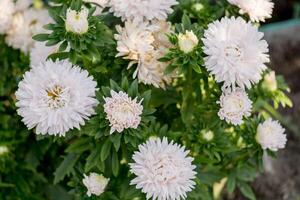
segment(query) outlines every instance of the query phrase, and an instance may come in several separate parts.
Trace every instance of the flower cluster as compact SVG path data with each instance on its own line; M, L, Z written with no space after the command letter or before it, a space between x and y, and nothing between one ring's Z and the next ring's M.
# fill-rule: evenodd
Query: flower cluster
M205 184L195 187L201 180L196 174L196 164L209 166L198 171L213 169L236 172L234 165L244 166L249 152L255 147L255 152L261 153L266 149L274 151L285 147L287 141L284 128L276 121L269 119L262 123L262 117L253 118L254 123L249 118L261 112L256 106L256 90L268 90L271 95L280 89L274 72L265 73L269 59L269 47L262 34L252 22L263 21L271 15L273 4L268 0L255 0L257 7L242 0L227 0L241 9L240 13L248 13L250 21L240 17L224 17L215 21L208 19L203 27L198 24L192 24L187 15L183 15L181 24L172 25L167 18L179 1L172 0L83 0L57 1L51 13L54 21L50 19L46 10L34 8L31 0L0 0L0 33L4 35L7 44L30 55L30 69L24 75L15 94L17 112L22 118L23 123L37 134L70 137L66 145L70 145L65 152L69 153L59 171L69 163L65 175L76 176L79 172L81 178L72 180L68 184L80 189L90 197L104 195L102 199L123 198L114 196L115 185L128 187L129 171L134 177L130 183L143 192L147 199L160 200L179 200L188 198L188 193L195 189L195 199L199 198L199 190L208 191ZM124 173L127 183L116 180L120 172ZM221 180L225 174L216 172L216 176L214 180ZM0 155L8 152L10 149L0 148ZM232 163L228 164L228 152L232 153ZM35 39L42 42L33 43L32 36L36 33ZM137 80L127 79L128 72ZM241 155L240 148L250 148ZM243 186L243 180L238 180L238 186ZM197 3L198 10L206 9ZM110 87L104 85L110 78ZM49 33L41 28L46 24L47 29ZM81 164L69 173L77 163ZM247 137L243 137L245 132L250 132ZM176 16L182 14L180 8ZM64 176L53 180L63 180ZM106 16L94 16L100 13ZM240 157L244 158L239 165ZM112 77L104 77L107 73ZM138 83L143 83L139 89ZM152 115L157 110L158 115ZM94 171L101 171L101 175ZM228 132L233 134L222 134Z
M8 45L14 48L19 49L25 53L29 53L34 45L34 40L32 39L33 35L38 33L45 32L42 27L46 24L50 23L52 21L46 9L37 9L32 6L32 2L27 0L17 0L15 4L13 0L5 0L0 2L0 33L6 35L5 40Z

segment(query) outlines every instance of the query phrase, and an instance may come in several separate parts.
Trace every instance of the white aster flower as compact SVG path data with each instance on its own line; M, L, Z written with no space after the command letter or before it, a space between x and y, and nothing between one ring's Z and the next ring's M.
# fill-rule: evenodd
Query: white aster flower
M54 53L57 53L58 51L59 46L58 45L50 46L46 46L45 42L35 42L33 48L31 49L30 56L30 66L33 66L38 65L38 64L47 60L48 56Z
M117 40L117 49L119 53L116 55L122 57L125 59L132 60L129 64L128 68L132 67L136 63L137 67L133 75L134 78L138 78L139 82L153 85L157 87L165 88L165 85L171 83L172 75L165 75L164 72L169 63L158 62L158 59L164 56L167 50L171 45L166 35L165 34L171 32L171 27L169 23L165 21L155 21L152 23L138 23L127 21L129 22L125 22L125 27L117 26L118 34L115 35L115 39Z
M199 41L197 37L193 32L194 31L186 31L186 33L184 34L180 33L178 36L178 42L180 50L187 54L188 53L192 52L197 45L198 45Z
M270 91L276 91L277 89L277 82L276 78L275 71L272 71L268 73L264 76L264 79L262 83L262 87L265 89L269 90Z
M141 115L143 111L143 107L141 104L142 100L139 102L137 102L137 98L133 99L130 97L125 93L121 91L117 93L115 91L111 90L111 97L108 97L104 98L105 102L104 106L104 110L107 115L107 119L109 120L111 128L110 133L111 134L116 131L120 133L125 129L130 129L128 128L137 129L141 121Z
M232 86L233 88L237 85L242 88L246 87L250 88L252 84L256 84L260 81L262 72L266 69L265 63L269 62L268 45L266 41L262 39L264 34L258 31L257 27L254 26L241 18L230 18L224 17L220 21L216 21L210 24L204 34L203 40L204 44L203 50L207 56L205 59L205 64L208 71L215 76L216 82L224 82L224 88Z
M278 149L283 149L285 146L287 141L286 134L284 134L285 130L279 123L278 121L274 121L271 119L269 119L264 122L265 123L259 124L259 125L257 129L256 139L259 144L261 145L264 150L267 149L269 149L273 151L278 151Z
M19 84L19 87L16 93L17 104L18 110L18 114L24 118L22 120L30 130L36 126L36 133L44 135L46 134L64 136L67 131L74 128L80 129L80 125L85 125L85 120L95 113L94 108L99 102L95 99L96 86L97 84L86 70L82 70L77 66L73 66L68 60L54 62L49 60L32 67L30 71L25 73L24 78Z
M168 143L167 137L162 139L149 139L145 144L139 145L139 151L135 152L133 156L134 163L130 163L130 171L137 176L130 183L136 185L136 189L142 189L142 193L146 193L146 199L161 200L176 200L185 199L188 195L185 193L192 191L195 185L194 179L196 174L195 170L196 166L192 164L193 158L188 156L189 151L186 151L185 148L173 142Z
M117 49L119 53L116 55L119 57L123 57L124 59L128 59L134 61L138 61L141 53L142 52L153 50L155 48L151 45L155 40L151 30L152 30L148 23L140 23L140 24L129 21L126 21L124 27L118 26L120 25L116 26L116 27L118 34L115 34L115 38L117 41Z
M15 9L14 5L13 0L0 0L0 34L5 34L6 31L10 28L12 21L12 17L15 10Z
M106 178L102 175L100 175L96 173L90 173L89 177L84 174L84 178L82 181L83 183L86 187L88 189L87 194L89 197L93 194L97 196L100 196L104 191L109 181L110 180Z
M120 17L123 21L130 20L136 21L138 22L156 20L165 20L169 14L173 11L171 7L178 4L179 3L175 0L125 0L127 1L121 0L111 0L109 4L111 8L110 7L110 11L114 13L115 16Z
M67 11L66 16L65 26L67 31L72 32L78 34L83 34L87 32L89 28L89 24L88 19L89 10L85 7L82 7L80 11L73 10L69 8Z
M266 18L267 19L272 17L273 7L274 9L274 3L270 0L228 0L229 2L230 3L240 8L240 13L243 14L248 14L252 22L259 22L261 21L264 22Z
M30 51L34 44L34 40L32 38L35 34L42 33L47 31L43 29L43 26L51 22L52 20L49 15L47 10L44 9L40 10L36 10L32 8L31 8L21 12L16 12L13 17L12 27L8 30L7 35L5 39L7 44L12 47L17 49L21 49L24 53L28 53Z
M219 103L221 108L220 109L218 113L219 116L221 120L226 120L227 123L230 123L234 125L239 125L243 123L243 117L247 117L251 115L252 106L252 102L245 91L239 88L235 89L237 90L232 91L228 90L224 91L220 99Z

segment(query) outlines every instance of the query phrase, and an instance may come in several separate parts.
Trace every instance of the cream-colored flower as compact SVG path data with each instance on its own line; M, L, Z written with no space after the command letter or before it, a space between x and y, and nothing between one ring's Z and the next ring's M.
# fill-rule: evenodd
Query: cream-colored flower
M271 119L269 119L264 122L265 123L259 124L259 125L257 129L256 139L258 143L262 146L263 149L269 149L273 151L278 151L278 149L283 149L285 146L287 141L286 134L284 134L285 130L279 123L278 121L274 121Z
M232 91L228 90L223 92L223 93L220 99L219 103L221 107L218 113L219 116L221 120L226 120L227 123L230 123L234 125L239 125L243 123L243 117L247 117L251 115L252 106L252 102L245 91L239 88L235 89L237 90Z
M102 175L100 175L96 173L90 173L90 175L88 176L84 174L84 178L82 181L83 183L86 187L88 189L87 194L89 197L93 194L97 196L99 196L104 192L107 185L109 181L110 180L106 178Z
M66 16L65 26L67 31L70 32L76 33L77 34L83 34L87 32L89 28L89 24L88 19L89 10L85 7L82 7L80 11L73 10L69 8L67 11Z
M125 59L131 60L128 66L128 69L137 63L137 67L133 75L134 78L138 78L139 82L146 84L150 84L158 87L165 88L166 84L170 83L173 75L165 75L164 72L169 63L158 62L158 59L164 56L167 51L167 48L171 47L171 44L168 40L167 33L171 33L171 26L168 22L162 21L155 21L151 23L138 23L127 21L129 22L125 22L125 27L117 26L118 34L115 35L115 39L117 40L117 48L118 52L117 56L121 56Z
M197 37L193 32L194 31L186 31L186 33L184 34L180 33L178 36L178 42L180 50L187 54L188 53L192 52L197 45L198 45L199 41Z
M31 38L36 34L42 33L46 31L43 27L45 25L51 22L52 22L52 20L49 15L47 10L43 9L41 10L37 10L33 8L29 8L31 9L24 10L23 12L17 12L14 14L12 24L10 28L7 32L7 34L5 40L8 45L14 48L19 49L26 53L30 52L30 51L34 44L34 40Z

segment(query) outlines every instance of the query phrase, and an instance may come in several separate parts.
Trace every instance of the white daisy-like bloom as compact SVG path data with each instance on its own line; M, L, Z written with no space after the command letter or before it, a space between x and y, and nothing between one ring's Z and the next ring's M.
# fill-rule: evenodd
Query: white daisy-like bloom
M84 174L84 178L82 181L85 186L88 189L87 194L90 198L92 194L99 196L104 192L107 185L109 181L110 180L106 178L102 175L95 173L90 173L90 175L88 176Z
M274 5L274 3L270 0L228 0L228 2L240 8L240 14L248 14L252 22L265 22L265 19L271 18L272 16Z
M172 75L165 75L164 72L169 63L158 62L158 59L164 56L166 52L167 48L171 47L171 44L168 40L166 34L171 32L171 27L169 23L165 21L155 21L152 23L138 23L127 21L124 27L118 26L116 27L118 32L115 36L117 43L118 56L122 57L131 61L128 66L128 68L132 67L136 63L137 67L133 75L133 79L137 77L139 81L145 84L149 84L153 85L157 87L165 88L165 85L171 83Z
M127 1L121 0L110 0L109 5L110 7L110 11L114 13L115 16L120 17L123 21L130 20L136 21L138 22L156 20L165 20L169 14L173 12L173 10L171 7L178 4L179 3L175 0L125 0Z
M54 62L49 60L32 67L30 71L26 72L23 80L19 83L19 87L16 94L18 113L23 118L22 120L29 129L36 128L36 134L65 136L65 133L71 129L75 128L80 129L80 126L85 124L85 120L89 119L91 115L95 114L94 108L99 103L95 97L97 83L93 79L86 70L82 70L79 66L74 66L67 60Z
M238 88L232 91L227 89L228 90L223 91L223 93L220 98L220 101L216 102L221 105L220 106L220 111L219 109L218 116L219 116L221 120L225 120L228 123L230 123L234 125L239 125L243 123L243 117L249 117L251 114L252 106L252 102L249 98L247 94L243 89L239 88Z
M129 65L136 63L139 59L141 52L145 52L153 50L155 48L151 45L155 40L154 36L152 34L152 29L149 25L148 23L140 23L140 24L133 22L129 21L128 20L123 28L119 25L115 26L118 33L114 36L117 41L117 48L118 52L117 57L122 57L126 59L134 61Z
M189 152L183 147L171 141L170 144L167 139L168 138L158 139L149 139L146 143L139 145L139 151L136 151L133 156L134 163L130 163L130 171L137 176L131 182L132 185L136 185L136 189L141 189L143 193L145 193L147 199L160 200L176 200L185 199L187 196L187 192L191 192L195 185L194 179L196 174L195 170L196 166L192 164L193 158L188 156Z
M89 28L89 24L88 19L89 10L85 7L83 6L80 11L73 10L69 8L67 11L66 16L65 25L66 29L68 32L72 32L78 34L83 34L87 32Z
M5 34L5 33L10 27L11 26L13 13L15 12L15 9L13 0L1 0L0 3L0 34Z
M197 45L198 45L199 41L199 40L196 35L195 35L193 31L189 31L187 30L185 34L180 33L178 36L178 42L180 50L184 52L184 53L188 53L192 52Z
M47 10L45 9L38 10L31 8L21 12L16 12L13 17L12 27L8 30L5 40L8 45L14 48L22 50L24 53L28 53L34 45L34 41L32 37L37 34L46 32L46 30L42 28L45 25L51 22L52 22L52 20L49 15Z
M204 45L203 50L206 55L205 62L206 67L209 72L214 75L217 82L224 82L223 88L232 86L233 88L237 85L242 88L246 87L250 89L252 84L256 84L260 81L262 72L267 68L265 64L269 62L269 57L268 53L269 51L267 42L262 39L264 35L263 33L258 31L258 28L254 26L249 22L248 23L243 19L239 17L237 18L231 18L224 17L220 21L216 21L210 24L209 25L207 30L205 30L203 41Z
M138 102L137 98L133 99L130 97L125 93L121 91L117 93L116 91L111 90L111 97L105 97L104 112L106 113L106 117L110 123L110 134L114 133L116 131L119 133L123 132L125 128L126 129L132 128L133 129L137 129L141 121L141 115L143 111L143 106L141 105L142 101Z
M49 55L54 54L52 53L57 53L58 51L59 46L58 45L50 46L46 46L45 42L35 42L33 47L30 52L30 66L35 66L42 62L46 61Z
M285 130L279 123L280 122L269 119L264 122L258 126L257 131L256 138L257 142L261 145L262 149L269 149L273 151L278 151L278 149L282 149L285 148L285 147L287 140L286 134L284 134Z

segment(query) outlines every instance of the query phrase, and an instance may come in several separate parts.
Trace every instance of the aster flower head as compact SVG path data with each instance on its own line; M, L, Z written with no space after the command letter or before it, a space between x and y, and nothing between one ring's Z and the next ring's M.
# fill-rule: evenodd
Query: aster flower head
M220 21L216 21L210 24L209 25L207 30L205 30L203 41L204 45L203 50L207 56L205 59L205 65L208 71L213 75L214 75L217 82L224 82L223 88L230 87L236 87L236 85L242 88L246 87L251 88L252 84L256 84L260 81L262 72L267 68L265 63L269 62L268 45L266 41L262 39L263 37L263 33L259 32L257 28L250 23L248 23L240 17L236 18L231 18L223 17Z
M130 163L130 170L136 177L131 182L132 185L136 185L136 189L142 189L142 193L146 193L146 198L155 200L184 199L187 197L187 192L191 192L195 185L194 179L196 174L195 170L196 166L192 164L193 158L188 156L189 151L186 151L185 148L173 142L168 142L167 138L160 139L158 138L151 138L146 143L139 145L139 151L136 151L133 156L134 163Z
M86 7L82 7L80 11L73 10L70 8L67 10L66 15L65 27L68 32L72 32L76 34L83 34L87 32L89 28L89 24L88 19L89 11Z
M100 175L96 173L91 173L88 176L84 174L84 178L82 181L83 183L86 187L88 191L87 190L87 194L89 197L93 194L97 196L100 196L104 191L109 181L110 180L106 178L102 175Z
M141 116L143 111L142 100L138 102L137 98L133 99L126 94L126 93L121 91L117 93L116 91L111 90L111 97L105 97L104 112L106 113L106 117L108 120L110 124L111 129L110 130L110 134L114 133L116 130L119 134L120 133L126 129L132 128L133 129L137 129L141 121Z
M240 8L240 13L243 14L248 14L249 17L252 22L265 22L265 19L271 18L274 6L274 3L270 0L228 0L228 2Z
M36 133L44 135L48 134L53 135L65 136L65 133L71 129L75 128L80 129L80 125L84 125L86 120L92 115L95 114L94 107L99 103L95 98L96 87L97 83L93 79L86 70L82 70L78 66L74 66L68 61L54 61L49 60L32 67L30 71L26 72L23 80L19 83L19 87L16 94L18 113L23 119L22 120L30 130L36 126Z
M14 13L15 9L13 0L1 0L0 3L0 34L4 34L9 28L11 26L13 13Z
M252 106L252 102L249 98L247 94L243 89L239 88L236 88L238 89L232 91L228 90L224 91L221 97L219 102L216 103L220 104L220 108L221 107L218 113L218 117L219 116L221 120L226 120L227 123L230 123L234 125L239 125L243 123L243 118L251 115Z
M285 130L279 123L280 122L269 119L264 122L258 126L257 130L256 139L263 149L269 149L273 151L278 151L278 149L283 149L285 146L287 141L286 134L284 134Z
M171 7L178 4L179 3L175 0L125 0L127 1L121 0L110 0L109 5L110 7L110 11L114 13L115 16L120 17L123 21L127 21L131 20L139 22L145 21L158 20L165 20L169 14L173 11Z

